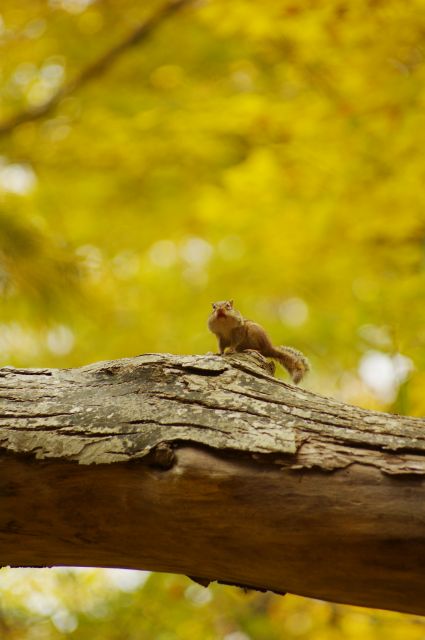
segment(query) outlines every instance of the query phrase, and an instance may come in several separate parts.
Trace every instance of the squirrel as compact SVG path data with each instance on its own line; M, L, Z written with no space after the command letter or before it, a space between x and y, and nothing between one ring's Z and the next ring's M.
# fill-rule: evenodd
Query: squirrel
M261 325L246 319L233 306L233 300L221 301L212 303L213 311L209 317L208 324L209 330L217 336L220 354L238 352L249 350L256 350L264 356L278 360L288 372L295 384L299 383L310 368L307 358L297 350L286 346L274 347L266 332Z

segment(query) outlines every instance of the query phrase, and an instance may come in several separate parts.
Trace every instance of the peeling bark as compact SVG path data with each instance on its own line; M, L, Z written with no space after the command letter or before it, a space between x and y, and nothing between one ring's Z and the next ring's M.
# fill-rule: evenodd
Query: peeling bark
M149 354L135 358L99 363L73 370L0 368L0 563L16 566L65 565L114 566L186 573L205 581L214 580L368 606L425 614L425 592L422 585L425 566L425 518L424 495L425 453L425 420L363 410L292 386L271 377L268 363L254 353L228 356L180 356Z

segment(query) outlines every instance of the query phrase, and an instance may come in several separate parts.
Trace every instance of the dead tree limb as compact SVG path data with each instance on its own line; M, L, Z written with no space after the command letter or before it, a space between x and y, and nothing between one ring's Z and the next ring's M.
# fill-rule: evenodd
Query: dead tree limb
M52 112L64 98L73 93L91 80L99 77L109 69L112 65L124 52L146 40L161 25L172 15L188 4L190 0L171 0L162 6L145 21L140 24L119 42L115 44L98 58L84 68L71 80L58 89L50 98L41 104L13 115L7 120L0 124L0 137L10 133L21 124L40 119Z
M210 356L147 355L135 358L99 363L74 370L0 368L0 564L16 566L81 565L137 568L182 573L204 579L304 595L341 602L425 614L425 492L425 420L361 410L289 385L268 375L266 363L256 355Z

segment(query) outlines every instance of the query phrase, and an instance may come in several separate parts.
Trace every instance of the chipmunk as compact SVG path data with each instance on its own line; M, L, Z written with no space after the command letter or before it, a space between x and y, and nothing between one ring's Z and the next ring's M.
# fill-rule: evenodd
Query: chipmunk
M310 369L309 362L303 354L295 349L286 346L274 347L266 332L261 325L246 319L233 306L233 300L228 301L220 301L212 303L213 311L208 320L208 326L211 332L217 335L220 354L236 352L241 352L247 350L256 350L264 356L276 359L285 367L295 384L299 383L304 376Z

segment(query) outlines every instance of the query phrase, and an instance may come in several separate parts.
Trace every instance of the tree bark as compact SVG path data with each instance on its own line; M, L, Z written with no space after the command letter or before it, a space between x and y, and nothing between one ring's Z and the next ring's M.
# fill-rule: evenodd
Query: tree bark
M425 492L425 420L363 410L292 386L270 376L269 364L257 354L237 354L230 356L180 356L149 354L134 358L98 363L75 370L0 368L0 564L16 566L76 565L138 568L187 574L208 582L212 580L354 604L425 614Z

